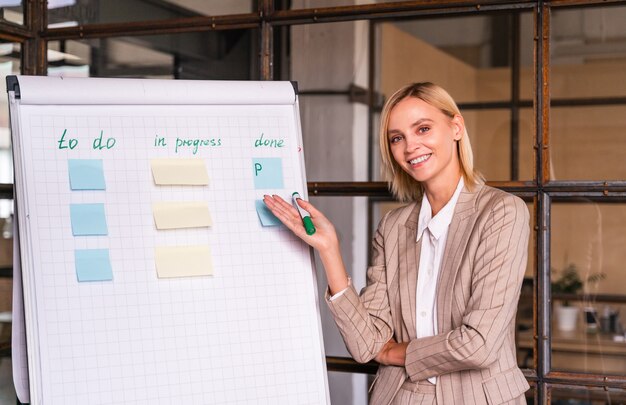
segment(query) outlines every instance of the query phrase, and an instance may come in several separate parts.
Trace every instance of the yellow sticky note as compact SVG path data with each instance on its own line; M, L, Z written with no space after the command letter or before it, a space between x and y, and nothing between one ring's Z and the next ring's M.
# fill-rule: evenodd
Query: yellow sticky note
M210 247L202 245L200 246L179 246L155 247L155 261L158 278L169 278L199 276L211 276L213 273Z
M208 176L205 164L203 160L198 158L175 158L165 159L151 159L151 167L154 180L156 185L208 185Z
M161 230L166 229L193 228L198 227L208 227L212 225L208 207L208 203L192 201L193 202L158 202L153 204L153 212L156 228Z

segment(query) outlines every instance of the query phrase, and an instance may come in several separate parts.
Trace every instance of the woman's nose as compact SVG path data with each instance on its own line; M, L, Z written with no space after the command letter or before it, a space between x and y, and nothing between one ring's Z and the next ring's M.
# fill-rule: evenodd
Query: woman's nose
M413 135L408 135L406 141L406 152L410 153L411 152L412 152L420 147L420 142L417 136Z

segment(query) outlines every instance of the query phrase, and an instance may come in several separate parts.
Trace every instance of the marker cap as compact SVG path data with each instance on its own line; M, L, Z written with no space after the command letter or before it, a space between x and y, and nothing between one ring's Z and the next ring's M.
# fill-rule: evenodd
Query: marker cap
M313 235L316 231L316 230L313 223L311 218L308 216L307 216L302 219L303 220L303 224L305 228L306 233L309 235Z

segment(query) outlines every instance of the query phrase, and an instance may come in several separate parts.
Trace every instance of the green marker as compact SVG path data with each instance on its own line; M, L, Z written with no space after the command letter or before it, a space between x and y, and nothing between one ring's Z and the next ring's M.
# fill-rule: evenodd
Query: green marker
M292 200L293 204L297 209L303 222L307 235L313 235L316 231L316 230L309 213L298 205L297 199L302 199L297 191L292 194Z

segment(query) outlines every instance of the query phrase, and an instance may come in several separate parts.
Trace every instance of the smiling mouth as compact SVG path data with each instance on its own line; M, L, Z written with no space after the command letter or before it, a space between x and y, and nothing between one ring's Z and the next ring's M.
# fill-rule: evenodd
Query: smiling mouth
M408 162L412 165L415 165L424 162L429 159L432 154L426 154L428 155L423 155L414 159L413 159Z

